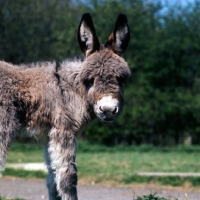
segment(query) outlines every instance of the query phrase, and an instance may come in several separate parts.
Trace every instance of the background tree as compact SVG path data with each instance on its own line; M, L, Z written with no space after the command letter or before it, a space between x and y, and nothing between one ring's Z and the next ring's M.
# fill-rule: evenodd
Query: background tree
M132 76L125 86L125 105L122 114L114 125L106 126L101 122L97 122L93 124L84 131L81 137L90 141L102 143L109 145L115 145L120 143L131 144L141 144L145 143L157 145L172 145L184 143L186 137L191 137L193 144L200 144L200 120L200 35L200 1L197 0L184 6L179 5L164 7L160 1L142 0L112 0L88 0L84 1L62 0L20 0L16 1L6 0L0 0L0 59L16 64L23 63L34 62L42 60L60 60L77 55L81 55L76 38L77 29L81 16L85 12L90 12L93 18L101 43L105 43L114 26L114 22L119 13L125 13L128 18L131 31L131 38L129 46L124 56L130 67L132 72Z

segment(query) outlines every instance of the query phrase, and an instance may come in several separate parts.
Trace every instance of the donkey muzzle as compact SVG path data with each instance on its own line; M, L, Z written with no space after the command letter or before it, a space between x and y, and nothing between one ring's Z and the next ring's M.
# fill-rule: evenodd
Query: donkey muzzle
M111 96L105 96L103 97L99 100L97 102L95 107L95 111L97 115L101 120L106 121L113 121L115 119L119 112L119 101L115 98L114 98Z

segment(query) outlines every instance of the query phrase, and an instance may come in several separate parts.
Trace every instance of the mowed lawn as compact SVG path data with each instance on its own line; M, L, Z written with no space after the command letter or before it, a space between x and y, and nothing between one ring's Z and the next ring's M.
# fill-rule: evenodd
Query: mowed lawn
M87 144L82 149L82 143L77 153L77 163L79 180L82 180L89 183L92 181L96 183L103 182L108 182L116 184L124 184L138 182L142 182L159 181L159 178L147 177L138 177L137 172L200 172L200 148L198 147L155 148L151 147L128 147L110 148L92 147ZM43 158L42 147L38 146L14 144L8 154L7 163L17 163L40 162L44 162ZM175 185L184 184L184 182L190 182L190 178L179 179L177 184L177 178L170 177L171 182L175 180ZM191 178L194 179L195 185L200 185L200 178ZM165 181L166 177L161 179Z
M134 152L130 152L94 153L79 153L77 156L77 161L79 172L79 178L89 178L95 182L101 182L106 180L117 183L149 182L151 181L156 182L158 181L165 184L169 183L171 185L180 185L181 183L188 182L187 180L182 180L176 177L164 177L159 181L159 178L147 177L141 178L136 175L139 172L200 172L200 153L171 152ZM177 180L173 183L170 183L169 178L172 181Z

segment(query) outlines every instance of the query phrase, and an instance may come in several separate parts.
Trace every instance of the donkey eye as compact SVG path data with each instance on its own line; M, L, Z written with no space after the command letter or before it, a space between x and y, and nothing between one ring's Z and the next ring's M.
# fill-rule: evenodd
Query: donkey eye
M94 79L93 78L89 80L89 84L92 85L94 84Z
M122 79L124 78L118 77L117 79L118 83L120 86L123 85L124 80Z
M94 79L92 78L90 79L85 81L86 88L87 87L91 87L94 83Z

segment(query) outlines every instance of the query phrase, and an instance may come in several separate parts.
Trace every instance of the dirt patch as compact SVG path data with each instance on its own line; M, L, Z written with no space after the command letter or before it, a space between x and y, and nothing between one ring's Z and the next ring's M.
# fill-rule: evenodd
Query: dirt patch
M190 188L184 187L185 188L177 187L178 188L171 187L167 187L155 185L144 184L138 185L134 185L127 187L122 187L104 186L103 184L99 185L84 185L80 184L78 187L78 194L79 200L133 200L137 196L141 196L145 194L157 193L158 196L173 199L177 198L180 200L187 200L185 194L186 192L188 196L188 200L200 200L200 190L189 187ZM11 177L0 177L0 195L13 198L18 197L30 200L48 200L47 193L46 185L44 180L36 179L23 179ZM80 183L84 183L81 180ZM90 183L93 184L95 183Z

